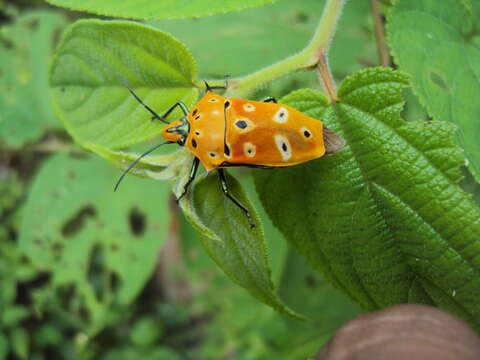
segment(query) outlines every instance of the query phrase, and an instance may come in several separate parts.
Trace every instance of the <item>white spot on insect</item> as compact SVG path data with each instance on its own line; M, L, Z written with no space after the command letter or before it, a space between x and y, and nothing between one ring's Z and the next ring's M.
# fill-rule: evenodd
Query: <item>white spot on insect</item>
M300 130L301 135L305 138L308 139L312 138L313 136L310 130L306 127L302 127Z
M212 98L208 100L209 102L213 103L218 102L218 99L214 98Z
M213 133L215 134L211 134L210 137L210 138L212 141L220 139L223 135L222 135L218 133Z
M291 146L290 145L289 141L285 136L276 134L278 135L274 135L274 139L277 147L282 157L282 160L286 162L287 161L291 158L292 154Z
M217 110L214 110L211 112L212 116L216 116L220 115L220 111L216 109Z
M289 114L287 109L283 107L281 107L275 114L273 118L274 121L278 123L286 123L288 119Z
M256 110L256 108L253 104L247 103L246 103L243 105L243 109L247 112L252 112Z
M256 152L256 146L253 144L249 142L245 142L243 146L244 152L244 154L248 157L252 158L255 156Z

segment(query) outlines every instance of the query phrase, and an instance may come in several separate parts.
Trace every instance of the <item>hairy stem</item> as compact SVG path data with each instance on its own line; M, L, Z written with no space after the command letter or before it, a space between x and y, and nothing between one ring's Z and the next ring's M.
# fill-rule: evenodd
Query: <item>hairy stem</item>
M376 39L379 58L381 66L389 67L391 64L390 58L385 39L383 20L380 11L379 0L371 0L371 4L373 21L375 26L375 35Z
M337 23L346 0L326 0L325 7L316 30L309 44L303 50L298 53L247 76L230 80L226 95L231 96L243 97L263 85L276 79L293 72L301 70L314 70L320 62L322 57L326 58L327 53L336 28ZM333 84L331 89L335 89L330 70L328 68L329 86ZM324 82L324 86L327 90L329 88ZM328 67L328 63L325 61L324 66ZM320 77L324 81L323 76Z

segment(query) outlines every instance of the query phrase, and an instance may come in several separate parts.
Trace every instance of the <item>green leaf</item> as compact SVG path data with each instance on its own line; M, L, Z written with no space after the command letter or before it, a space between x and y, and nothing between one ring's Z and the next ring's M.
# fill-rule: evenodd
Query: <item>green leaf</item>
M2 326L7 327L15 326L16 325L27 317L29 316L29 312L25 307L21 306L10 306L3 310L1 314L1 322Z
M136 321L131 331L130 335L132 343L138 346L145 347L153 346L158 340L162 331L161 326L163 325L152 317L143 317Z
M22 328L18 327L13 329L10 333L10 345L13 351L18 358L23 359L27 359L29 352L29 337L27 331Z
M217 176L211 174L207 176L202 176L200 180L196 182L190 196L181 200L180 204L186 216L199 232L202 243L211 257L217 264L234 282L248 290L255 297L278 311L298 319L301 317L286 307L276 295L271 278L271 271L268 264L267 252L263 228L258 215L237 181L231 176L226 177L230 193L241 203L248 208L252 217L255 227L251 228L246 215L222 193ZM177 196L184 183L180 181L175 190Z
M460 145L464 148L470 169L478 181L480 181L480 143L477 136L480 131L480 104L477 100L480 96L480 49L471 42L474 32L468 35L472 30L473 15L462 3L454 0L439 1L435 0L404 0L396 2L388 18L388 35L389 43L399 68L412 75L411 79L413 88L420 100L434 119L452 122L459 126L458 137Z
M272 5L218 16L195 19L152 21L151 24L162 30L173 34L191 50L198 63L202 76L223 78L225 75L238 76L244 75L281 60L302 49L309 42L324 8L325 0L282 0ZM360 64L355 60L361 58L367 61L375 61L376 57L375 49L369 52L368 46L371 34L367 31L370 12L369 3L364 1L348 1L345 6L331 50L332 70L337 75L344 75L360 69ZM314 78L316 74L308 73L300 78ZM295 80L300 77L295 74ZM313 87L315 82L311 81Z
M383 68L373 68L358 73L343 81L338 92L341 101L333 108L319 91L301 90L286 97L281 101L321 120L345 138L347 146L336 154L290 168L255 173L257 189L269 215L286 237L327 279L366 309L374 309L405 302L416 302L437 304L465 319L476 329L480 329L480 307L478 301L480 294L480 256L480 210L471 199L456 183L462 178L459 169L463 161L461 150L452 143L455 126L444 122L406 122L399 117L403 106L401 90L407 83L406 75Z
M66 25L66 19L57 12L45 11L32 11L18 17L14 23L10 25L2 26L0 33L0 81L0 143L5 143L8 147L18 148L41 137L47 129L61 125L55 119L47 93L48 89L48 66L53 49L56 33Z
M169 221L168 201L170 192L168 184L132 177L126 179L115 194L112 187L120 173L100 159L81 160L58 154L48 160L41 169L34 181L22 212L22 222L20 226L19 243L22 250L37 268L53 273L52 284L57 287L74 285L79 296L75 299L83 301L92 319L93 332L104 325L105 314L111 304L128 305L137 295L153 272Z
M135 100L121 82L123 77L140 98L159 114L163 114L170 106L179 101L184 101L188 107L197 99L198 92L193 83L196 76L196 68L193 58L184 46L169 35L147 26L131 22L119 21L81 20L75 23L65 32L51 67L50 81L51 93L55 110L69 132L80 144L95 151L91 144L114 150L149 140L159 135L163 127L161 121L151 121L152 115ZM180 110L173 113L169 119L177 119L181 114Z
M240 2L236 0L192 0L180 2L176 0L164 0L145 2L141 4L134 0L123 0L121 6L114 0L105 0L101 1L89 0L84 0L81 3L75 0L46 0L51 4L79 11L89 12L100 15L124 18L145 20L150 19L166 19L195 18L234 11L262 5L274 2L278 0L243 0Z
M5 335L0 331L0 360L3 360L7 358L9 348L8 343L8 341Z

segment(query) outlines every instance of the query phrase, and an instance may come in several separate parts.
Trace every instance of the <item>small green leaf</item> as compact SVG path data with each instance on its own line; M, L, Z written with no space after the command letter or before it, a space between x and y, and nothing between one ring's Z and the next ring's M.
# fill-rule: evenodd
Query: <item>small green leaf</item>
M81 20L75 23L64 34L51 68L50 85L54 108L70 134L82 145L95 151L91 144L114 150L142 142L158 136L163 126L163 122L151 120L152 115L136 101L122 83L122 77L144 102L161 115L171 106L179 101L184 101L187 106L192 104L199 94L193 83L196 76L196 68L193 58L185 47L171 36L147 26L131 22L119 21ZM168 119L177 119L182 113L177 110Z
M27 359L29 352L29 337L27 332L24 328L16 327L10 333L10 345L13 351L18 358L23 359Z
M268 265L267 252L262 224L256 212L237 181L231 176L227 177L230 193L239 201L248 208L256 227L251 228L246 215L230 200L221 191L219 180L215 174L210 174L196 182L191 195L183 199L180 203L187 217L199 231L201 240L205 248L211 257L234 282L245 288L254 296L278 311L296 318L302 318L286 307L277 296L274 291L274 286L271 280L271 272Z
M162 324L160 323L152 317L143 317L136 321L131 331L130 337L133 343L138 346L145 347L153 346L161 335L162 329Z
M434 0L404 0L396 2L388 18L388 39L397 64L400 69L411 74L412 87L420 100L435 120L449 121L459 126L458 137L460 145L464 148L468 164L477 181L480 181L480 143L477 138L480 131L480 101L480 50L470 42L475 32L467 34L472 31L473 14L465 5L470 3L451 0L440 1Z
M7 356L9 350L8 341L5 335L0 331L0 360L4 360L8 357Z
M298 166L255 174L257 189L269 215L290 242L331 282L368 310L405 302L421 302L439 305L465 319L476 329L480 329L480 262L480 210L471 199L457 184L461 177L459 169L463 162L461 150L452 143L455 126L444 122L406 122L399 117L403 106L401 90L407 83L406 75L383 68L375 68L360 72L344 80L338 91L340 102L333 108L319 91L301 90L286 97L281 101L324 121L327 127L339 132L347 142L347 146L339 153Z
M100 15L124 18L145 20L150 19L166 19L195 18L234 11L262 5L274 2L278 0L244 0L240 1L234 0L192 0L179 2L178 0L162 0L146 2L140 4L134 0L123 0L121 6L114 0L105 0L101 1L91 0L84 0L81 2L74 0L46 0L51 4L85 12L89 12Z
M29 312L25 307L21 306L10 306L3 310L1 314L0 321L1 319L0 323L5 327L9 327L17 325L20 321L24 320L25 318L29 316Z
M33 183L27 200L22 211L22 222L20 226L19 243L22 250L36 267L52 273L52 284L57 287L73 285L89 312L93 327L97 330L103 325L105 312L112 303L124 306L133 301L154 270L159 250L162 246L169 220L168 201L171 192L167 183L130 177L126 178L116 193L113 192L113 186L120 173L100 159L83 160L58 155L49 159L41 169Z
M47 93L48 89L48 66L53 49L56 32L63 28L66 24L66 18L56 12L48 11L32 11L18 17L12 25L2 25L0 36L0 143L4 143L10 147L17 148L28 142L34 141L41 137L48 128L59 126L59 122L55 119Z

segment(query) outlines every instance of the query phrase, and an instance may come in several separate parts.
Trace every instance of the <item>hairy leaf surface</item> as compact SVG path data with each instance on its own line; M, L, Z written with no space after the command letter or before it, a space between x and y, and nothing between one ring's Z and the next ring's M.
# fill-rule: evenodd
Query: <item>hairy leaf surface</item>
M478 3L472 8L470 3L463 3L453 0L438 1L434 0L398 0L390 13L388 25L388 38L396 61L400 69L412 75L411 81L414 90L432 117L436 120L452 122L459 126L458 137L460 145L464 148L470 169L478 181L480 181L480 142L477 137L480 132L480 80L480 49L473 39L478 32L473 21L478 21Z
M198 17L224 13L231 11L240 10L275 2L276 0L244 0L240 1L236 0L159 0L139 3L137 0L123 0L120 5L116 0L105 0L101 1L93 0L84 0L80 2L76 0L48 0L51 4L64 7L75 10L94 13L100 15L142 20L153 19L163 19L196 18Z
M59 47L51 68L50 84L54 107L58 116L63 122L70 133L79 143L88 148L90 143L112 150L121 148L157 137L163 127L163 123L151 120L152 115L136 101L122 83L122 77L144 102L161 115L171 106L181 100L188 106L196 100L198 93L192 82L196 76L196 68L193 58L184 46L169 35L149 27L132 22L116 21L83 20L77 22L66 31ZM168 118L170 120L179 118L182 113L178 109Z
M459 166L463 163L462 151L451 142L456 126L445 122L406 122L399 117L403 104L401 90L408 83L405 75L382 68L362 71L344 80L339 89L340 102L333 108L319 91L301 90L286 97L281 101L324 121L326 126L339 132L346 140L347 146L338 153L296 167L255 173L257 189L270 216L292 244L319 270L334 284L348 294L366 309L375 309L403 302L418 302L440 305L463 318L480 330L480 307L478 301L480 294L480 211L471 198L457 184L461 177Z

